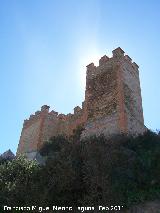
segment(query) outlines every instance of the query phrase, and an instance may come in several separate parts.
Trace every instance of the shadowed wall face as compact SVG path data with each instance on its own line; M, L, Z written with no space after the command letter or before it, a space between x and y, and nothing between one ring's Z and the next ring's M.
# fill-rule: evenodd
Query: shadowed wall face
M88 79L87 83L88 97L87 103L88 109L88 119L93 120L106 116L111 116L114 112L115 114L116 110L117 102L115 98L116 98L116 73L113 69L113 67L109 67L104 70L102 69L97 70L98 74L93 77L89 79Z
M85 101L86 101L88 117L86 127L86 129L83 134L84 137L87 136L94 134L110 134L118 132L118 125L117 120L118 122L117 103L118 105L117 98L117 71L118 70L114 69L114 65L111 60L109 60L108 56L106 61L101 61L100 59L100 64L97 68L93 66L87 67L86 92L86 96Z

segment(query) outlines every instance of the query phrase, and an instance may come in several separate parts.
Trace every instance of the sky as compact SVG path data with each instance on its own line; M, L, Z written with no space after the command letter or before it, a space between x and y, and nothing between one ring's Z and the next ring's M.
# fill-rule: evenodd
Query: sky
M160 54L160 0L154 0L150 1L142 0L80 0L0 0L0 107L0 130L1 134L0 141L0 154L9 149L16 153L24 119L26 119L43 105L48 104L54 110L65 114L72 112L74 107L81 104L84 99L86 66L93 61L96 65L99 59L104 55L111 57L113 48L121 47L139 66L140 78L145 125L150 129L155 131L160 129Z

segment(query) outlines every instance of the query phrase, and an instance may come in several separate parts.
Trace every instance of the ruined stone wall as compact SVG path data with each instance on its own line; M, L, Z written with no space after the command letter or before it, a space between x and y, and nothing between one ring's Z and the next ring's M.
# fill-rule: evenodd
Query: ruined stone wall
M49 107L45 105L41 107L41 111L37 111L35 114L30 116L29 120L25 120L24 123L20 139L19 145L18 147L17 154L22 153L30 153L30 155L40 149L45 142L49 141L50 138L54 136L62 135L69 136L73 134L73 130L77 128L79 125L83 125L86 121L86 118L84 108L81 109L80 107L75 107L74 112L74 114L67 114L69 115L59 114L54 111L49 112Z
M141 92L140 87L138 65L132 61L128 55L124 55L124 52L120 47L112 51L113 55L111 58L104 56L99 60L99 66L96 66L92 63L87 66L85 100L82 104L82 108L78 107L78 106L74 108L74 114L70 113L66 115L58 113L54 111L49 112L49 107L46 105L42 106L41 111L37 111L35 115L31 115L29 119L24 121L24 125L22 131L17 153L34 152L39 150L44 143L49 140L52 136L63 135L69 136L73 134L74 129L81 125L83 125L85 129L82 133L81 138L93 135L98 135L103 134L107 136L119 133L143 133L146 129L144 125L142 103Z
M97 67L96 71L94 76L92 76L88 77L87 82L88 98L87 102L88 116L88 120L95 120L98 118L104 117L105 116L109 116L116 112L116 108L117 104L116 99L116 83L117 85L116 76L116 71L114 70L112 65L110 66Z
M66 121L68 128L67 136L68 135L72 135L74 130L79 126L84 126L87 120L87 117L85 108L85 104L83 101L82 105L82 109L78 106L74 108L74 114L69 114Z
M90 64L87 68L86 84L86 88L85 101L86 101L88 117L84 132L83 133L83 137L93 135L98 135L103 134L108 135L119 132L118 121L118 117L117 104L118 106L117 97L117 71L115 68L115 64L114 64L112 59L110 59L106 56L104 56L100 59L99 63L99 67L95 67L94 64Z
M58 113L56 114L55 112L51 111L46 114L43 122L43 126L41 130L41 140L40 140L38 145L38 149L41 148L41 147L46 141L50 141L49 140L52 136L57 135L59 122L60 122L57 115L58 115Z
M33 122L29 125L27 127L23 127L20 139L20 141L17 152L19 153L23 153L27 152L36 151L37 149L37 143L39 139L39 132L41 120L39 119L37 119L37 120Z
M107 135L121 133L143 133L146 129L144 126L141 93L140 87L138 66L134 61L133 64L131 59L128 55L124 55L124 51L120 48L116 48L118 49L113 50L113 55L110 59L106 56L102 57L99 62L99 66L97 67L92 63L87 66L86 86L85 101L86 101L88 117L84 132L83 133L83 137L92 135L93 134L100 135L98 134L103 134Z
M74 108L74 112L72 115L71 113L66 115L62 114L59 114L53 111L49 112L45 118L42 134L42 138L43 144L46 140L47 141L53 136L62 135L66 136L70 136L72 135L74 130L79 126L84 124L86 122L86 118L84 109L83 107L82 109L78 106Z

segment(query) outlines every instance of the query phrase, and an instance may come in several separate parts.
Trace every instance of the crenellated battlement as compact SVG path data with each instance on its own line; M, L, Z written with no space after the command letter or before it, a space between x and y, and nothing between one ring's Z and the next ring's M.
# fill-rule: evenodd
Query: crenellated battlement
M33 114L30 115L29 119L25 119L23 124L23 128L27 128L34 123L41 119L45 116L50 118L50 120L53 119L51 120L67 121L74 120L78 116L82 116L84 111L85 104L83 101L82 106L82 108L78 106L77 106L73 109L73 113L70 113L66 115L61 113L59 113L53 110L49 111L50 107L51 106L44 105L41 107L41 111L37 111Z
M127 62L132 63L132 59L127 55L125 55L124 58L125 58Z
M109 57L105 55L102 57L101 58L99 61L99 66L103 66L104 65L109 61Z
M99 73L100 72L105 68L103 67L109 67L113 65L114 64L118 63L123 64L127 64L127 66L130 66L130 71L132 68L133 73L135 70L137 74L139 66L134 62L132 62L132 58L131 58L126 54L125 56L125 52L119 47L112 51L112 56L110 59L109 57L105 55L100 58L99 61L99 65L97 66L94 65L94 63L91 63L85 67L87 67L87 78L92 78L96 77Z
M87 137L93 135L105 134L108 138L109 135L122 133L133 134L143 133L145 130L144 124L141 94L139 76L139 66L119 47L112 51L112 58L105 55L99 59L99 65L95 67L94 63L87 64L86 77L86 82L85 99L82 103L82 107L77 106L73 109L73 113L66 114L59 113L53 110L50 111L50 107L47 105L43 105L40 111L37 111L24 121L24 122L17 153L24 153L35 152L39 150L41 146L53 136L62 135L71 136L76 128L83 125L85 130L82 133L81 138Z

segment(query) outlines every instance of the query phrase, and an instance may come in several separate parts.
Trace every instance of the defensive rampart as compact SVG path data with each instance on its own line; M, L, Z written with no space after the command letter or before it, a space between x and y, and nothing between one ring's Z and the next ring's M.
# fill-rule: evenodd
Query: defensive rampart
M24 122L22 131L18 148L18 153L30 153L35 152L40 149L41 146L53 136L61 135L65 135L69 136L73 134L73 130L77 128L79 125L83 125L85 129L82 133L81 137L83 138L93 135L103 134L107 136L120 133L135 134L142 134L146 129L144 124L141 94L138 65L127 55L125 55L123 50L119 47L112 51L114 55L110 58L105 55L99 61L99 66L96 66L92 63L87 66L85 100L82 104L82 108L78 107L78 106L74 108L74 113L65 115L52 111L49 112L49 106L46 105L42 106L41 111L37 111L35 114L30 116L29 120L25 120Z

